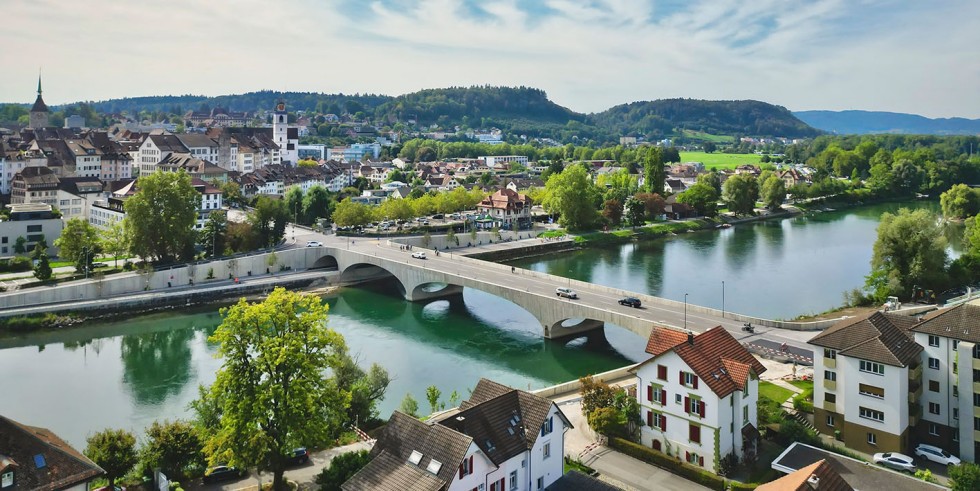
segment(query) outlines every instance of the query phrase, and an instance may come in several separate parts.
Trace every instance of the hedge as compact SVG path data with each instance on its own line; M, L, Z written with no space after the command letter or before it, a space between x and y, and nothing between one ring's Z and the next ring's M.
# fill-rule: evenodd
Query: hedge
M725 480L721 477L685 463L658 451L646 447L621 438L611 437L608 442L610 447L625 454L651 464L655 465L680 476L714 490L725 491Z
M18 256L12 258L0 260L0 272L26 272L32 270L33 266L32 260L28 257L24 256Z

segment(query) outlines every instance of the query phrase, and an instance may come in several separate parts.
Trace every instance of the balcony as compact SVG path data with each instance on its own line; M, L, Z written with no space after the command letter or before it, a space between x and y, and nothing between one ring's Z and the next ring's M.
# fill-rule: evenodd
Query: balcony
M825 400L823 404L823 408L827 411L833 412L837 413L836 407L836 403L830 402Z
M836 381L825 379L823 379L823 387L827 390L835 391L836 389Z
M976 358L972 358L972 368L975 369L980 369L980 359Z
M830 369L835 369L836 367L836 359L834 358L830 358L824 357L823 360L824 367Z
M909 368L909 381L916 380L916 381L921 380L922 372L923 368L921 363L916 366Z
M909 387L908 402L911 404L917 404L922 396L923 388L921 382L917 381L910 381Z
M921 406L917 404L909 404L909 425L913 426L917 425L922 412Z

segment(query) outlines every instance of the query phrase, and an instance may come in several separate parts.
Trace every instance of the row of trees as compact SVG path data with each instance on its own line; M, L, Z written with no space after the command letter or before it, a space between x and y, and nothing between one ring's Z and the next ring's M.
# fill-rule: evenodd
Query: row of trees
M336 204L332 217L334 223L343 227L364 225L373 222L385 220L407 220L412 218L426 216L436 213L453 213L473 209L486 195L484 191L476 188L467 192L466 188L459 187L449 192L437 193L424 193L415 198L410 196L402 199L390 199L382 202L377 206L371 206L346 198Z
M223 321L209 340L218 344L218 356L224 360L212 386L199 388L200 398L191 404L197 418L192 422L155 423L147 431L145 443L137 449L135 436L124 430L107 429L90 437L85 453L106 470L111 485L139 463L139 474L158 466L175 481L199 475L206 465L225 463L244 469L256 469L273 473L273 489L286 489L283 475L291 449L302 446L314 448L330 445L353 423L378 425L377 403L384 398L390 378L386 370L375 363L366 372L352 359L342 336L326 326L328 306L318 297L291 292L278 287L261 303L249 304L243 299L233 306L222 310Z

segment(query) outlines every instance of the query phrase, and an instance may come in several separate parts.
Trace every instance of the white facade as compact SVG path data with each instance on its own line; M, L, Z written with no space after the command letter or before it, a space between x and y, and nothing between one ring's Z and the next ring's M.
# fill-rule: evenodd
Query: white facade
M488 167L492 169L505 164L515 163L527 166L529 162L528 156L480 156L479 159L484 161Z
M295 164L298 160L298 138L290 138L288 129L288 116L283 102L279 102L273 115L273 141L280 147L279 156L279 163L283 161Z
M27 167L43 167L47 165L47 158L42 158L6 159L0 154L0 194L9 194L13 191L11 185L15 175Z

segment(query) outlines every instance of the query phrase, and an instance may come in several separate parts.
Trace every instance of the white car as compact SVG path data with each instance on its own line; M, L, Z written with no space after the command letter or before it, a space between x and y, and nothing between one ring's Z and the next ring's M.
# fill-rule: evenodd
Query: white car
M573 289L562 287L558 287L560 288L556 288L556 293L558 297L562 297L572 299L577 299L578 297L577 293L572 290Z
M321 247L323 246L322 242L316 241L308 241L306 245L306 247Z
M913 473L916 472L916 467L914 463L913 458L899 453L892 452L890 453L877 453L873 455L873 462L880 465L901 471L905 471Z
M961 463L961 460L957 457L935 446L924 444L920 444L916 447L914 452L916 456L924 457L931 461L946 465L957 465Z
M426 254L425 252L415 252L411 254L412 259L413 258L420 259L427 259Z

